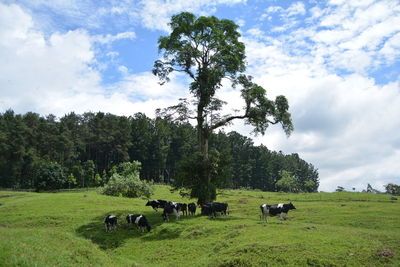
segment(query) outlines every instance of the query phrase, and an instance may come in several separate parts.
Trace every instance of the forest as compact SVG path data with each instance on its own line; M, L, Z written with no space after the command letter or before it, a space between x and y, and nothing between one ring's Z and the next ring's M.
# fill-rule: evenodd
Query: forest
M99 112L87 112L81 115L72 112L59 118L53 115L42 116L36 113L15 114L12 109L0 114L0 188L27 189L40 188L40 183L44 189L94 187L103 185L108 181L111 169L121 163L136 161L141 162L140 178L147 181L172 185L178 181L177 177L183 162L197 151L196 128L189 123L177 122L163 117L150 118L141 112L128 117ZM319 184L318 170L310 163L302 160L297 153L286 155L281 152L272 151L262 145L257 147L251 139L236 132L226 133L220 130L210 136L210 149L224 158L224 177L221 181L220 188L241 188L256 189L267 191L317 192ZM277 181L287 179L288 175L294 182L288 191Z

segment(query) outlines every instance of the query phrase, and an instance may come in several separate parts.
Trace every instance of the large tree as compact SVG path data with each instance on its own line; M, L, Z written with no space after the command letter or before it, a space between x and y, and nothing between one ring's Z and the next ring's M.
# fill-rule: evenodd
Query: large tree
M171 33L167 36L160 37L158 42L159 52L164 56L154 63L153 73L159 77L162 83L169 81L169 74L173 72L183 72L191 78L190 91L194 98L194 102L183 98L178 105L168 108L166 112L178 114L178 118L182 120L195 119L197 123L198 148L202 158L204 169L198 177L202 181L186 186L200 186L208 188L191 197L198 197L200 203L209 201L215 198L215 187L212 183L212 174L209 170L214 163L210 162L208 143L212 130L225 126L236 119L244 119L246 123L254 126L254 132L264 134L269 125L281 123L287 135L293 130L288 102L284 96L279 96L273 101L266 98L266 90L252 81L251 77L243 74L245 70L245 45L239 41L240 34L237 26L233 21L214 17L198 17L188 12L184 12L173 16L170 23ZM232 81L233 86L240 86L244 105L243 109L241 114L232 114L222 115L221 111L225 102L216 97L216 92L222 85L222 81L226 78ZM200 191L192 187L191 192L198 192ZM190 104L194 104L194 108L190 109Z

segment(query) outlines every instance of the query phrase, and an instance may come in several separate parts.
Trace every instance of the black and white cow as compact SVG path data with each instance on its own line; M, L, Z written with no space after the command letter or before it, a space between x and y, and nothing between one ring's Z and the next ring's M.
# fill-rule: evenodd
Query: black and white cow
M151 200L153 201L148 201L145 206L151 206L156 212L158 208L164 208L167 202L168 204L168 201L164 200Z
M178 203L173 202L169 202L165 204L164 211L163 210L162 216L164 220L165 221L169 221L169 215L173 214L174 215L176 216L176 220L179 220L180 216L180 209L178 205Z
M104 220L105 228L106 228L106 232L114 230L116 230L118 223L118 218L115 216L111 215L107 215Z
M266 204L262 204L260 207L261 213L260 219L267 221L267 217L270 216L274 216L279 215L280 219L282 220L286 220L286 217L289 211L289 210L296 209L294 205L291 202L287 204L281 204L283 203L271 205Z
M189 215L193 215L194 216L196 212L196 207L195 203L189 203L188 206Z
M127 223L131 228L134 223L143 233L145 229L146 228L149 233L151 229L151 227L149 223L148 224L147 218L143 215L130 214L126 216Z
M204 205L201 206L201 214L204 215L208 215L212 217L212 218L216 218L216 213L220 213L224 215L230 214L229 213L228 209L228 205L227 203L211 202L213 203L208 203Z
M176 203L178 208L182 213L182 215L188 216L187 215L188 212L187 205L186 203Z

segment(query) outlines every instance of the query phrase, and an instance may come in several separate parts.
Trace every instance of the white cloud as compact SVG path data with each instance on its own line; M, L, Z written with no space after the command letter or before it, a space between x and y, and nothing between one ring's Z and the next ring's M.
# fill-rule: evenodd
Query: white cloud
M331 191L339 185L349 188L354 186L360 189L368 183L378 186L381 191L382 185L390 180L399 183L400 179L398 175L399 167L393 165L396 160L400 162L400 132L399 134L400 122L396 116L400 113L400 79L387 85L377 85L373 79L367 76L364 70L373 66L372 54L362 49L347 50L340 52L335 49L329 51L330 45L322 46L327 40L307 44L311 54L293 54L293 48L298 46L296 42L272 41L266 36L262 38L257 30L256 35L252 32L244 38L246 46L250 72L259 84L266 88L271 99L281 93L288 98L295 128L293 135L288 139L279 127L271 127L265 137L255 138L257 144L262 143L274 150L281 150L287 153L296 153L319 169L321 181L320 189ZM374 55L386 52L392 55L398 55L397 34L386 40L381 52L374 51ZM337 75L329 65L339 66L355 72L353 74ZM235 127L245 135L250 129L239 124ZM329 60L319 60L314 57L319 54L323 57L331 54ZM283 35L280 40L290 40Z
M135 39L136 35L134 32L123 32L115 35L108 34L106 35L98 35L94 37L93 36L93 40L98 42L102 44L107 44L118 40L127 39Z
M182 97L186 97L187 93L187 90L184 85L180 79L179 75L174 74L170 76L171 81L162 85L159 84L158 78L149 72L145 73L138 73L133 75L129 75L125 76L123 80L114 85L113 91L118 91L122 93L128 97L145 100L148 99L162 99L166 100L175 101ZM153 111L157 108L153 106Z
M397 58L400 56L400 33L398 33L396 34L387 40L382 48L379 52L380 55L384 56L387 60L387 61L392 62Z
M283 7L277 6L269 6L266 10L267 13L274 13L279 12L285 9L281 8Z
M150 0L144 0L141 2L142 6L138 15L141 17L143 25L149 29L158 30L169 31L169 27L168 24L170 21L171 16L183 11L195 13L201 15L209 15L215 13L217 5L234 5L240 3L246 3L246 0L219 0L215 1L207 0L200 1L196 0L184 0L172 1Z
M85 30L77 30L60 33L56 32L46 37L44 33L36 29L32 17L16 5L6 5L0 4L0 23L2 27L0 31L0 57L5 64L0 64L0 79L1 97L0 108L3 113L8 107L19 113L33 111L42 114L53 114L60 116L73 110L78 113L89 111L100 111L123 115L130 115L139 111L154 115L154 110L158 107L167 107L172 98L177 97L182 86L173 82L164 86L160 86L155 76L150 73L131 75L127 67L122 65L118 68L124 75L124 80L115 85L107 87L101 84L101 74L91 66L96 63L94 48L94 42L111 42L123 38L133 38L135 34L128 32L114 35L98 36L90 36ZM113 52L109 56L114 57L119 53Z
M331 69L339 69L362 74L375 69L380 65L391 64L393 57L389 56L383 56L382 47L387 47L391 54L396 54L396 46L391 45L390 39L400 32L400 6L393 1L383 1L371 2L365 5L354 1L347 1L341 4L335 2L333 6L328 6L322 7L318 6L311 8L311 16L306 19L308 24L294 31L289 35L283 35L279 37L283 42L287 43L288 49L302 52L306 49L316 57L323 60ZM312 42L304 41L308 39ZM389 49L393 46L394 50Z
M287 14L287 16L302 15L304 15L306 12L304 5L302 2L298 2L294 3L286 10Z

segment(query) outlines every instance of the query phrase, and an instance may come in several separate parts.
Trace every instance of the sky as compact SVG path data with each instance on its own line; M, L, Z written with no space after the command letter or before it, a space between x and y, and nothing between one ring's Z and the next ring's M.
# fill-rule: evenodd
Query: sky
M240 26L241 40L246 46L246 73L254 77L254 81L266 89L268 97L273 99L278 95L285 95L288 99L295 129L289 139L278 125L270 126L264 136L250 136L251 128L239 121L223 130L227 132L234 130L253 139L255 143L286 154L295 153L319 170L321 191L333 191L339 186L358 191L366 189L368 183L378 190L384 191L383 185L390 183L400 184L400 0L332 0L328 1L228 0L112 0L108 1L86 0L0 0L0 114L9 109L21 114L31 111L43 115L53 114L60 117L73 111L79 114L98 111L129 116L141 111L154 118L155 109L175 105L180 97L189 97L188 78L180 74L173 75L170 82L162 86L151 72L154 61L160 57L157 46L158 38L169 34L168 22L172 16L186 10L198 16L214 16L231 20ZM217 95L228 102L224 112L243 107L239 90L232 88L227 81Z

